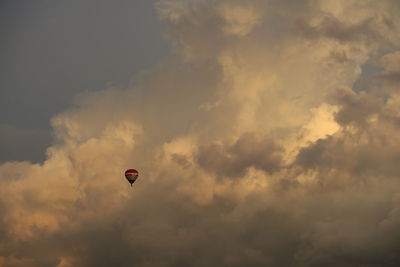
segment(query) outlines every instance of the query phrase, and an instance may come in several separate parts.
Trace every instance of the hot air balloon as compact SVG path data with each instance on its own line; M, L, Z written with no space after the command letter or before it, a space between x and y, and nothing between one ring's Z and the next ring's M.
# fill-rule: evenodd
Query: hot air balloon
M133 169L129 169L125 171L125 176L128 181L131 185L132 187L132 185L136 180L137 179L139 174L137 170Z

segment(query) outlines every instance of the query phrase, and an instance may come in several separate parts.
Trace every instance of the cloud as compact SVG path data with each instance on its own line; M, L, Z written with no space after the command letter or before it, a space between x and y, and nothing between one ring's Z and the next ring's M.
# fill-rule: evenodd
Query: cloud
M384 84L372 89L351 89L363 72L363 66L372 58L390 72L395 69L399 44L396 40L398 25L395 2L353 1L226 1L177 1L162 1L157 4L161 17L168 23L168 35L175 48L169 57L136 78L132 87L124 89L112 88L98 92L79 95L71 108L53 117L54 143L47 149L47 159L40 163L6 162L0 166L0 254L0 263L4 266L325 266L397 266L399 262L399 167L399 98L396 90L387 90ZM132 166L141 172L132 189L124 180L123 171ZM299 19L303 19L313 36L295 31ZM385 20L376 18L377 9Z
M335 39L342 42L355 41L371 38L374 39L379 37L376 32L372 28L372 19L367 19L357 24L347 23L343 22L336 18L331 16L327 16L322 18L316 25L311 25L303 20L299 20L297 24L299 31L307 37L315 39L324 37L329 38Z
M377 74L376 77L380 78L386 82L387 86L393 86L397 87L398 84L400 80L400 53L398 52L393 52L395 53L390 53L383 56L378 60L378 64L382 66L385 70L381 73Z
M284 150L267 138L259 140L253 133L246 133L239 137L239 138L234 144L230 145L212 144L199 147L199 151L197 156L197 160L200 166L206 169L228 177L242 176L246 169L252 166L254 167L271 173L280 169L283 162L281 155L280 155Z

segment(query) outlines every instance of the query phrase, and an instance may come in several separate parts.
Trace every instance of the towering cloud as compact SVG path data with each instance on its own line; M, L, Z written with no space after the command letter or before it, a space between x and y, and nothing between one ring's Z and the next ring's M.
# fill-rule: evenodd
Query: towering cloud
M182 0L164 0L156 4L160 17L168 23L167 35L173 46L168 58L139 76L130 88L120 89L115 88L78 96L74 106L51 119L56 140L47 151L47 159L42 163L8 162L0 166L0 266L332 266L399 266L400 228L400 141L399 134L400 110L398 86L400 39L399 4L395 1L336 1ZM133 189L124 180L123 171L131 167L139 169L141 174ZM358 88L367 80L374 81L364 88Z

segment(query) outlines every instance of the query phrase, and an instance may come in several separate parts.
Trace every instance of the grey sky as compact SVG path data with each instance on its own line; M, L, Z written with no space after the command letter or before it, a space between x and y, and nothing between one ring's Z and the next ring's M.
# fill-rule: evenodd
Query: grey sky
M153 7L154 0L122 0L114 1L98 0L78 1L58 0L19 1L7 0L0 3L0 34L3 38L0 47L0 136L10 136L10 130L22 132L13 138L7 138L8 142L0 145L0 162L8 160L28 160L39 161L43 159L44 151L49 142L49 119L55 114L63 110L70 105L74 95L85 90L99 90L111 85L125 87L134 74L147 68L159 61L166 54L167 44L162 33L162 26ZM21 149L17 136L24 136L29 139L29 133L33 133L32 138L38 135L43 136L35 148ZM35 143L34 139L27 143Z

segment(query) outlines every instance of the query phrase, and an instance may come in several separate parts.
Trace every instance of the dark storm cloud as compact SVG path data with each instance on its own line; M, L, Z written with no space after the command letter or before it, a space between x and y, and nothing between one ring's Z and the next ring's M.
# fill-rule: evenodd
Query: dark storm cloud
M400 72L387 72L389 73L385 73L380 75L375 76L386 81L398 83L400 82Z
M348 61L349 60L346 52L344 51L333 51L330 53L330 57L335 61L339 63L344 63Z
M239 137L235 143L230 145L214 144L200 146L199 151L196 157L198 162L201 167L209 171L214 172L220 175L228 177L237 177L243 175L247 168L254 167L265 171L271 173L280 169L283 163L282 156L283 149L272 140L268 138L259 138L253 133L246 133Z
M390 53L382 57L378 60L378 65L379 65L384 68L384 71L373 76L380 79L386 82L391 85L393 85L397 87L400 80L400 53L398 52L393 52L395 53Z
M339 124L344 125L354 124L363 125L367 125L372 116L380 114L383 110L383 100L378 97L364 92L356 93L350 88L342 88L337 91L337 99L338 103L341 108L335 115L335 119Z
M330 15L325 15L317 25L313 25L304 19L298 19L295 24L296 27L300 34L304 35L305 37L313 39L323 38L331 38L342 42L357 41L368 40L372 40L376 39L380 37L378 32L374 29L373 24L373 19L369 18L357 23L351 23L342 21Z

